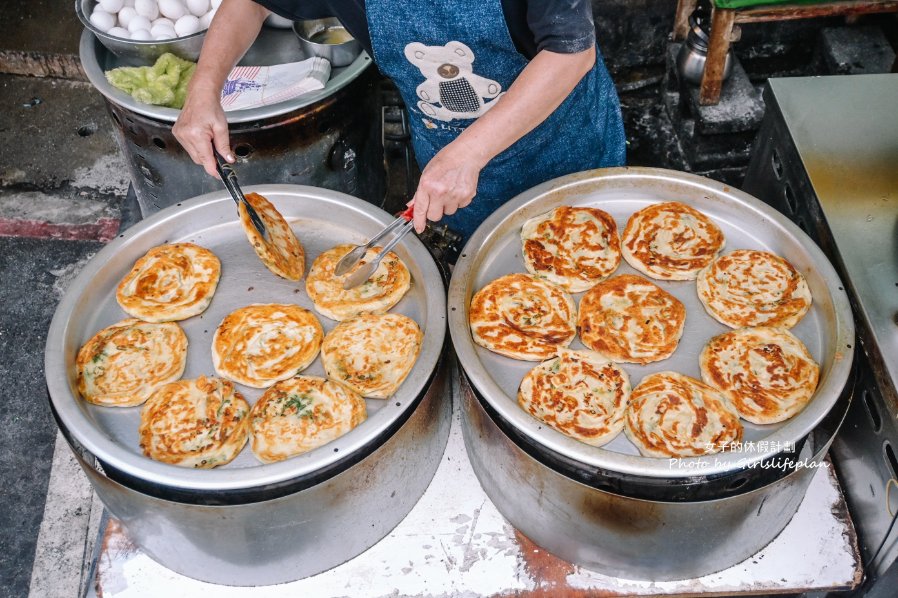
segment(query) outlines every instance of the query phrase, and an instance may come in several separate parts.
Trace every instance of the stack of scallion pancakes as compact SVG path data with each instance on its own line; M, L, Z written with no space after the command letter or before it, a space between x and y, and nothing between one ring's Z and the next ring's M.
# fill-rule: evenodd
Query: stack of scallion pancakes
M690 457L710 454L738 446L744 436L743 420L756 424L780 423L801 411L815 395L820 369L802 342L790 331L811 308L811 295L804 277L785 259L760 249L740 249L721 255L725 242L723 231L710 217L683 202L652 203L630 215L621 234L613 217L597 207L561 206L527 221L521 229L524 272L512 272L489 282L473 295L468 315L475 343L508 359L541 361L520 380L516 400L527 413L559 432L598 448L610 442L622 431L643 456L657 458ZM672 370L649 373L633 388L625 364L646 365L672 357L688 324L685 305L666 289L691 284L709 315L734 330L710 338L697 358L702 381ZM639 274L616 274L622 258ZM586 349L569 348L577 337Z
M352 247L342 244L319 255L312 264L304 287L317 313L337 323L328 333L315 313L292 302L242 305L226 314L214 334L207 374L182 380L187 362L188 338L178 322L200 315L209 307L221 280L222 263L210 250L191 243L176 243L153 247L137 261L117 286L116 299L128 317L99 331L80 348L76 363L78 392L88 403L110 408L140 407L139 445L146 457L182 467L211 468L232 462L247 443L260 463L272 463L311 451L339 437L367 419L366 399L385 399L394 394L410 372L418 356L424 335L415 321L405 315L387 312L409 291L411 280L408 269L395 253L389 253L366 283L349 291L341 288L347 275L335 277L334 266ZM273 274L292 281L301 281L305 266L305 253L293 230L269 200L252 192L246 196L269 230L268 240L260 237L243 209L240 214L244 232L262 262ZM326 377L301 375L320 355ZM241 387L264 390L255 402L246 399Z

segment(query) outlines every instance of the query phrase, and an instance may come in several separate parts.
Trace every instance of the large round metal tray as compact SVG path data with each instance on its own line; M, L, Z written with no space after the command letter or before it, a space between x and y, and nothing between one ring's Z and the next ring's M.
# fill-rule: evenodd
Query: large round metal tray
M305 289L305 280L293 282L277 277L265 268L247 241L231 197L222 190L179 203L138 224L103 248L85 267L62 298L50 326L45 354L45 372L50 397L61 426L68 435L102 463L144 481L181 489L223 491L250 489L279 484L328 469L358 457L357 450L378 445L415 405L434 372L445 338L445 294L432 291L444 286L438 268L423 244L413 234L406 237L395 250L411 271L412 288L392 311L414 318L424 333L422 348L415 367L394 395L386 400L366 400L369 418L355 429L324 447L278 463L262 466L247 446L232 463L214 470L191 470L157 462L143 456L137 444L140 407L114 408L95 406L81 399L76 390L75 360L79 347L102 328L128 317L115 302L115 287L140 256L156 245L175 242L192 242L212 250L222 261L222 276L210 307L202 314L180 322L189 340L185 378L214 374L210 350L215 329L228 312L251 303L291 302L315 311ZM290 185L262 185L246 187L268 197L291 225L306 251L306 275L314 258L337 243L362 243L394 218L373 205L344 194L319 188ZM236 385L252 405L263 390ZM325 376L320 357L301 374ZM317 314L327 333L338 323Z
M175 123L181 110L141 103L109 83L104 72L120 66L131 66L106 48L91 31L85 29L81 35L79 51L82 67L88 79L95 88L111 102L139 114L165 122ZM324 89L264 107L226 112L227 121L232 124L256 121L274 117L307 107L328 97L349 84L363 73L373 62L364 50L350 65L332 69L330 78ZM301 61L307 58L292 30L283 30L263 27L257 39L238 64L242 65L265 66Z
M646 168L614 168L574 174L544 183L515 197L487 219L467 243L454 269L448 297L450 332L459 360L471 382L502 419L527 438L557 454L584 465L636 476L684 479L728 473L757 464L797 444L824 418L844 388L849 375L853 355L854 327L848 299L835 270L815 243L801 230L773 208L744 193L713 180L681 172ZM472 295L490 281L508 273L525 272L519 231L526 220L561 205L598 207L613 215L621 233L631 213L660 201L682 201L709 215L722 229L726 237L725 253L739 248L768 250L786 258L806 277L813 296L813 308L793 330L821 366L821 378L814 398L802 412L781 424L757 425L745 421L744 447L753 442L753 449L675 460L643 457L623 433L602 448L591 447L552 429L523 411L515 401L520 380L537 363L513 360L488 351L472 342L467 315ZM677 371L700 379L699 354L709 338L731 330L708 315L698 299L694 281L653 281L683 302L687 310L685 330L673 357L649 365L622 364L634 387L647 374L667 370ZM616 274L640 274L623 261ZM584 348L577 337L571 348ZM582 293L573 296L578 303Z

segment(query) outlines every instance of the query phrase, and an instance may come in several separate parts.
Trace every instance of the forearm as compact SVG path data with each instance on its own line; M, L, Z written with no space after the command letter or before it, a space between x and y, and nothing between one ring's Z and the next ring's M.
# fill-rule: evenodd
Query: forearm
M583 77L595 64L596 56L594 47L582 52L571 54L556 53L544 50L539 52L523 70L508 90L491 109L463 132L452 144L476 160L481 167L544 121L567 97Z
M220 6L206 35L197 68L188 87L188 99L191 94L217 99L227 76L256 38L269 11L251 0L224 0Z

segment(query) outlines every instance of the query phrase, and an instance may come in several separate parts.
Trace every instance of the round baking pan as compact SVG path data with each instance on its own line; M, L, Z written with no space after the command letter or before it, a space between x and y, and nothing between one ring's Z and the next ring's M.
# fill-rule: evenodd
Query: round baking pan
M825 255L807 235L772 207L727 185L688 173L646 168L614 168L579 173L550 181L524 192L498 210L480 226L465 247L453 273L448 298L450 332L460 363L475 389L497 416L528 444L546 449L553 457L595 471L609 471L631 476L692 484L753 467L796 448L829 412L847 384L853 355L854 329L848 298L835 271ZM819 387L809 405L795 417L779 424L757 425L744 421L744 445L754 449L672 460L642 457L623 433L600 449L568 437L529 415L518 406L516 396L521 379L536 363L508 359L476 345L470 334L468 311L472 295L490 281L508 273L525 272L519 231L526 220L562 205L597 207L613 215L621 232L632 213L651 204L666 201L681 201L711 216L727 237L723 254L736 249L764 249L788 259L806 278L813 296L813 307L792 332L803 341L821 368ZM635 387L645 375L670 369L700 379L699 353L711 337L731 330L708 315L696 295L695 281L653 281L685 304L687 312L685 329L676 352L668 359L646 365L623 364ZM623 260L615 275L637 272ZM570 347L584 348L578 337ZM573 296L579 302L582 292Z
M327 446L281 462L263 466L246 447L229 465L210 470L192 470L157 462L143 456L138 445L139 408L110 408L89 404L77 394L75 360L78 350L96 331L128 317L115 302L116 285L148 249L165 243L192 242L212 250L222 261L222 276L211 304L204 314L179 322L190 340L184 378L215 374L211 360L211 342L217 326L232 310L254 303L294 303L313 311L328 333L338 323L317 314L305 290L305 279L296 283L275 276L264 267L246 239L231 198L223 191L184 201L141 222L103 248L73 282L57 308L49 330L45 355L46 384L60 426L80 451L128 481L132 479L146 485L146 491L187 500L179 491L192 495L196 501L227 502L229 492L239 501L251 500L252 491L276 489L332 470L379 445L409 414L431 380L442 351L445 334L445 297L429 290L444 286L438 269L424 245L411 234L395 250L411 271L412 287L392 312L405 314L417 322L424 333L421 351L413 370L394 395L387 400L367 399L368 419ZM340 243L361 243L393 219L389 214L351 196L323 189L288 185L263 185L249 188L267 197L290 223L306 251L306 273L318 254ZM263 390L236 385L252 405ZM319 357L302 375L325 376Z

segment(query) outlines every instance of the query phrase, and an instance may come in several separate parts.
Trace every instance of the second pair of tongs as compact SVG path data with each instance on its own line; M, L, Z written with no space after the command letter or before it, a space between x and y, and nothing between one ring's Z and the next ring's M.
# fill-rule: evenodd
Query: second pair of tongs
M242 203L245 207L252 224L264 241L269 241L269 235L264 223L259 215L245 197L237 181L236 173L231 165L213 148L213 152L216 162L217 170L223 183L238 206Z
M390 224L369 240L367 244L357 246L344 256L338 263L334 271L336 277L352 272L346 279L342 287L347 290L361 285L373 275L384 256L392 250L413 227L414 206L412 204ZM387 235L397 229L400 231L379 252L373 260L352 271L364 257L370 248Z

